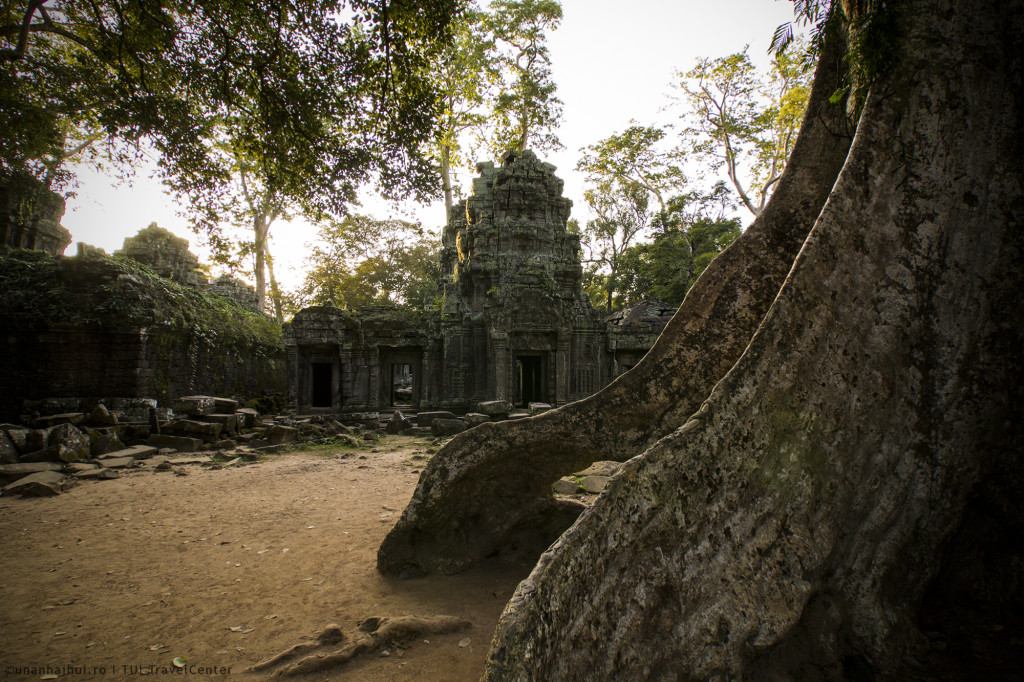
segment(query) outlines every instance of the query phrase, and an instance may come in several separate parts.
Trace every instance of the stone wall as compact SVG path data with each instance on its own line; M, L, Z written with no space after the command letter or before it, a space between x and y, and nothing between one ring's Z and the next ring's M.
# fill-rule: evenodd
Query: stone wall
M0 283L8 284L19 293L0 301L0 337L3 349L0 368L4 388L0 410L5 415L18 414L22 400L52 397L149 397L164 402L182 395L201 393L243 397L257 396L269 391L285 392L285 355L276 321L245 310L230 301L159 278L149 270L107 257L66 258L21 251L0 258Z

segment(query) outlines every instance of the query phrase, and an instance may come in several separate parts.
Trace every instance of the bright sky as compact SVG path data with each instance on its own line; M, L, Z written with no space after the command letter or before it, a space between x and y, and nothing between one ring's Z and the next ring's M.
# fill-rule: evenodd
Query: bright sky
M721 57L750 46L750 57L763 73L769 65L767 49L776 26L792 19L792 2L783 0L632 0L625 5L621 0L562 0L564 18L560 28L549 36L554 78L564 105L564 119L558 134L566 149L543 157L558 167L556 174L565 181L565 195L574 201L573 216L585 223L587 217L581 176L574 171L580 149L623 130L633 118L643 125L670 122L672 114L658 112L666 103L674 71L690 69L698 57ZM110 253L122 247L123 241L153 221L190 241L191 250L207 261L207 254L160 184L140 173L130 186L118 185L106 176L87 170L79 170L78 196L69 200L62 223L76 240L97 246ZM317 234L314 226L296 221L289 224L277 223L271 229L271 251L275 257L277 276L285 290L299 286L307 247ZM439 231L445 221L443 201L425 207L411 202L396 212L390 205L368 199L359 211L379 217L418 218L428 228ZM471 174L465 173L458 180L467 189ZM72 256L78 247L73 243L65 252Z

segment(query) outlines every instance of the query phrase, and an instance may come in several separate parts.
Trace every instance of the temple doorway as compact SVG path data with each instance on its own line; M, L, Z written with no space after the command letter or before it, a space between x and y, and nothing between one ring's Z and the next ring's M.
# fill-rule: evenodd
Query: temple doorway
M333 364L330 362L311 362L311 397L310 406L314 408L328 408L332 407L333 390Z
M517 384L516 397L516 404L520 407L527 407L530 402L547 402L544 381L544 369L543 356L539 355L517 355L516 360L516 380Z

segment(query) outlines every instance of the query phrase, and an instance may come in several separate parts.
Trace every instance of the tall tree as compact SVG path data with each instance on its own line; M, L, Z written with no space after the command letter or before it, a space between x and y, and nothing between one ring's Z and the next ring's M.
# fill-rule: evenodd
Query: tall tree
M600 293L600 301L593 301L609 312L621 307L623 300L615 295L622 292L621 273L622 259L636 241L642 237L645 229L649 226L651 215L648 209L649 199L647 190L635 184L624 184L608 181L585 190L584 197L596 217L588 221L583 231L581 242L589 254L585 261L590 294Z
M554 131L562 117L562 102L555 94L557 87L552 79L550 56L546 40L546 33L557 28L562 18L562 9L558 0L495 0L491 3L492 13L489 18L489 26L499 47L498 59L503 71L504 79L491 109L495 126L490 147L496 158L509 149L521 151L530 148L538 152L548 151L562 147Z
M695 154L710 164L715 170L724 169L741 203L755 216L762 210L779 178L791 151L796 132L806 106L812 60L806 59L807 44L797 41L775 56L767 81L759 75L746 51L715 59L703 58L687 73L677 73L678 81L672 85L681 93L675 98L684 112L682 117L686 125L680 145L682 154Z
M419 308L432 306L436 294L439 275L437 238L427 232L418 224L392 219L381 220L362 215L350 215L341 220L321 226L319 233L319 242L314 245L308 258L305 280L297 296L301 305L321 305L330 304L352 308L373 304L401 304Z
M436 63L432 73L441 101L441 109L439 118L437 146L447 216L453 205L453 190L452 167L467 165L464 154L467 134L480 137L488 119L485 108L500 78L500 69L496 61L494 36L489 32L487 14L472 6L453 26L454 39L451 47Z

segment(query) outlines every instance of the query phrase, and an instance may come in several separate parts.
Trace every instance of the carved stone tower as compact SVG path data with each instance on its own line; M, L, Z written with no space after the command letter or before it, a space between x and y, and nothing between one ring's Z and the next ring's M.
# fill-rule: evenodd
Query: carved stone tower
M454 207L442 239L445 302L442 326L445 348L442 403L455 409L482 400L508 400L519 406L540 401L558 405L590 394L600 386L603 326L583 293L579 237L565 230L572 202L562 196L563 181L554 175L555 166L539 161L533 151L507 152L498 167L489 162L476 165L480 176L473 181L472 196Z

